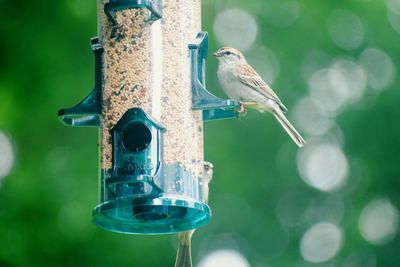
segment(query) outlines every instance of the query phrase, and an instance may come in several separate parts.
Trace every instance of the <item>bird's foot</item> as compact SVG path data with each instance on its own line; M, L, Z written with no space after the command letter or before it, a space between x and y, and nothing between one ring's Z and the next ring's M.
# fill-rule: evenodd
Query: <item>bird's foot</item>
M239 102L239 107L236 111L238 112L238 115L243 116L247 114L247 110L245 108L244 102Z
M237 111L240 116L243 116L247 114L247 110L246 107L258 105L257 104L256 102L239 102L239 109L238 107Z

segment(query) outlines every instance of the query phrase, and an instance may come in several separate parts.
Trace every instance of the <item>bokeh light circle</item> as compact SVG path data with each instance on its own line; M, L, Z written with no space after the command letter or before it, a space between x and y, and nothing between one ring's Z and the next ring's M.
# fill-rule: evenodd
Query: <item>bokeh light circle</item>
M363 97L365 90L367 86L367 76L363 68L354 61L341 59L333 62L332 68L340 72L344 81L344 86L346 86L345 90L347 90L347 100L351 103L357 102Z
M400 16L400 1L398 0L386 0L386 4L388 9L395 14Z
M334 124L334 121L325 110L323 106L316 98L306 97L299 100L296 104L293 110L293 116L296 123L300 129L308 134L316 136L326 134L331 129Z
M389 9L387 11L387 15L389 22L395 31L399 33L400 35L400 15L398 15L394 13Z
M263 46L254 46L246 53L246 57L248 61L262 78L270 85L273 83L278 76L280 71L280 64L278 58L272 50L267 47Z
M246 258L238 252L234 250L226 249L220 249L222 250L217 250L211 253L201 260L199 264L197 265L200 267L250 267L250 265Z
M236 9L227 9L219 13L215 19L213 28L216 38L221 45L234 47L242 51L249 49L256 39L258 30L258 26L253 16L247 12L243 10L234 8Z
M288 0L284 1L268 1L268 8L262 8L262 16L271 24L277 27L281 28L285 28L291 26L298 18L300 14L300 3L296 0Z
M314 225L305 232L301 240L300 249L301 254L304 259L309 262L316 263L324 262L330 260L337 254L341 247L343 242L343 234L340 228L333 224L324 222L322 222Z
M348 88L345 82L343 74L339 71L331 68L327 68L318 71L313 75L309 81L309 85L310 93L311 97L316 99L322 104L322 108L331 113L334 114L338 113L341 109L346 104L347 100Z
M322 191L332 191L341 187L346 182L348 171L348 161L345 155L339 146L330 143L314 144L310 144L298 152L297 162L299 171L304 182L313 187Z
M8 175L12 169L12 168L14 164L15 156L13 147L11 141L5 134L0 131L0 180Z
M373 89L380 90L386 89L393 82L395 75L395 66L392 60L388 54L381 50L376 48L368 48L363 51L360 57L360 63L362 67L366 70L369 84Z
M345 10L335 10L329 15L327 22L327 27L331 38L335 44L344 49L348 50L352 50L358 48L362 43L364 39L364 28L360 18L356 15L349 11Z
M359 220L359 227L361 234L365 240L372 244L383 244L387 243L392 240L395 236L398 230L399 222L399 213L396 207L388 200L383 198L384 199L376 199L367 204L362 211Z
M367 75L363 67L351 60L337 59L328 67L317 71L312 75L308 81L309 88L311 97L321 103L321 107L332 115L336 115L348 104L357 102L363 97L367 84Z
M344 262L339 266L342 267L376 267L377 265L377 260L376 256L373 252L369 251L357 251L352 253L344 260Z
M338 195L332 194L324 194L318 196L311 200L305 212L306 221L310 223L317 221L322 221L337 224L341 223L344 217L347 208L346 204L342 198Z

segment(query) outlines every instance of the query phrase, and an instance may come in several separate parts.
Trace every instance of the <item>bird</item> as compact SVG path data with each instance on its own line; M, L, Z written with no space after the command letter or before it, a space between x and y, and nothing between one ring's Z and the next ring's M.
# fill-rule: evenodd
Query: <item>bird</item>
M195 229L179 233L178 234L178 247L176 259L175 263L175 267L192 267L191 246L191 240L195 230ZM203 199L206 204L208 203L209 191L209 184L212 178L213 174L213 164L207 161L204 161L202 183Z
M213 168L214 168L212 163L207 161L204 161L203 168L203 175L202 179L203 191L203 198L205 203L208 204L209 196L209 183L211 182L213 175Z
M245 111L244 107L253 108L263 113L267 112L272 113L284 129L297 145L298 147L302 147L307 143L304 139L286 117L284 113L288 111L278 96L253 68L253 67L249 65L244 55L237 49L230 47L222 47L213 54L218 60L218 69L217 74L220 85L227 96L232 99L239 101L241 104L241 112Z

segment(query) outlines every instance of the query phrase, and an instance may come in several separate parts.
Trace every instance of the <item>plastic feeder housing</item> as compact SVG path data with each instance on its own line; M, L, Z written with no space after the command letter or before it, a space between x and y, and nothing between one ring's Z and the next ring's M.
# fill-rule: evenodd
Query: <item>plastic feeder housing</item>
M238 102L215 97L205 87L205 61L208 51L208 34L200 31L200 5L186 0L165 0L161 19L161 1L99 1L99 38L92 39L92 47L95 57L95 85L90 95L74 107L60 110L58 114L63 123L72 126L95 126L99 128L100 184L99 203L93 211L93 223L105 229L116 232L135 234L164 234L190 230L208 224L212 212L205 202L203 188L203 121L237 117ZM186 12L190 12L199 23L192 23ZM116 16L123 11L128 11L117 23ZM115 39L115 26L121 34ZM176 5L183 9L176 14Z

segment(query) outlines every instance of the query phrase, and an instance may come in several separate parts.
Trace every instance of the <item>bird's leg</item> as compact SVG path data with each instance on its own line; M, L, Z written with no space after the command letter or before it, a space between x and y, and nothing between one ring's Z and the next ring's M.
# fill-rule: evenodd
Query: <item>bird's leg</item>
M258 104L255 102L241 102L241 103L244 107L255 106Z
M239 101L239 109L237 111L239 114L243 116L247 114L247 112L246 107L258 105L257 104L256 102L243 102Z
M244 115L248 112L247 111L244 106L243 102L240 102L239 100L239 107L236 111L240 114L238 115Z

